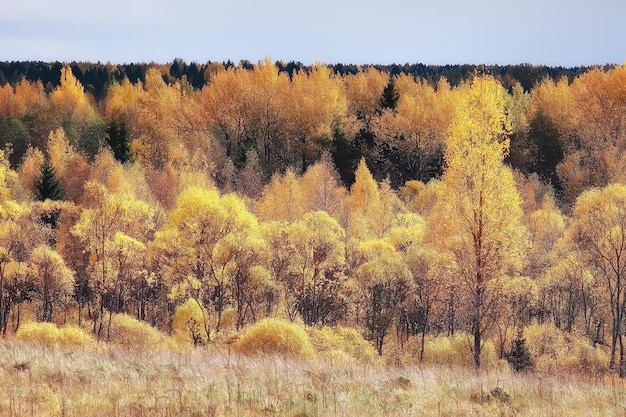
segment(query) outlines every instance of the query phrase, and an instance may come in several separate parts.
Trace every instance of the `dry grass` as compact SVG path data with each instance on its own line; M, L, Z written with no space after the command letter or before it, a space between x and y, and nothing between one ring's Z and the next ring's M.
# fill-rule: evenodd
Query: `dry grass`
M353 363L304 362L271 356L252 359L206 348L192 349L182 352L130 352L126 349L101 346L74 351L8 339L0 341L0 416L402 416L623 416L626 411L626 388L623 381L608 375L596 379L513 373L505 367L480 374L466 368L432 367L406 367L402 369Z

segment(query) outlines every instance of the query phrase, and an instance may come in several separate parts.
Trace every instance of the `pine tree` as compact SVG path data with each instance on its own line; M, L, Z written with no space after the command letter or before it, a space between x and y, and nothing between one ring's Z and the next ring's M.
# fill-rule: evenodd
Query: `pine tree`
M400 95L396 88L393 76L390 76L387 86L384 88L383 92L379 101L379 106L381 111L386 109L395 110L397 106Z
M64 200L63 191L60 183L52 166L48 157L46 157L42 166L40 175L36 182L35 187L36 198L41 201L48 200Z

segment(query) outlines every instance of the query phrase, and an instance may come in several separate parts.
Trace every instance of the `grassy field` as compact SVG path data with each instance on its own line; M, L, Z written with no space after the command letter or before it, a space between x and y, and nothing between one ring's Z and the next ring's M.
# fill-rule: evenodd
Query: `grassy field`
M569 375L517 374L504 367L478 374L471 369L442 367L409 367L399 368L377 365L293 361L275 356L250 358L204 348L178 352L143 352L113 347L97 347L82 351L70 351L7 339L0 341L0 416L386 416L623 416L626 412L626 384L614 376L583 378Z

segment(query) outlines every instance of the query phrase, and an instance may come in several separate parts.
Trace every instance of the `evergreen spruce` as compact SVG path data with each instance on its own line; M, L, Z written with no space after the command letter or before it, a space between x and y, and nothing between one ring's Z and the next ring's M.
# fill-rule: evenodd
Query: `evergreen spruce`
M35 187L36 198L41 201L48 200L63 200L64 197L61 185L51 164L49 158L46 157L42 166L40 175L36 182Z
M384 89L379 102L380 109L381 111L386 109L395 110L397 106L398 101L400 97L399 93L395 87L394 77L390 76L387 86Z
M111 121L105 129L106 137L106 142L111 149L115 157L120 163L132 162L132 155L130 145L130 133L127 124L123 121Z
M515 370L519 372L528 370L532 369L533 365L531 354L526 345L525 339L522 337L521 332L518 336L514 341L510 351L505 355L506 360L512 365Z

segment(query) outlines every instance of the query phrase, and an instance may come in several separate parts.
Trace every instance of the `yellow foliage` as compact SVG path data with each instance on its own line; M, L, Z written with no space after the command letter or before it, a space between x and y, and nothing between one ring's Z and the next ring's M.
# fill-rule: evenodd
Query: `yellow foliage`
M59 328L54 323L31 321L33 322L27 322L21 325L16 334L16 338L19 340L37 343L44 347L58 347L71 350L81 348L91 347L95 345L95 339L81 328L74 326L67 326Z
M310 360L314 358L315 352L308 335L305 329L302 325L279 319L267 318L245 329L241 337L234 345L234 349L238 352L246 355L275 354L300 359Z
M79 327L71 325L63 327L59 329L59 335L58 342L59 346L72 349L90 347L95 345L95 341L94 337L83 329Z
M357 117L356 126L354 127L356 130L364 128L368 130L371 128L371 120L375 115L378 108L379 100L388 81L388 75L372 67L364 69L360 69L357 74L349 74L344 77L344 83L346 87L345 93L349 112Z
M172 319L172 329L175 337L179 344L189 343L198 344L202 344L207 342L207 337L205 329L205 315L202 308L196 300L190 298L183 304L178 306Z
M398 250L405 250L410 247L421 243L423 238L425 226L425 220L419 215L415 213L402 213L397 215L391 224L391 227L387 233L389 242Z
M112 317L110 336L110 342L116 344L129 348L157 350L161 350L166 351L171 350L175 350L177 346L174 340L148 324L148 323L140 321L126 314L117 314Z
M583 337L562 331L552 324L532 324L523 331L527 346L530 352L537 371L549 373L564 372L577 372L589 374L600 374L609 370L609 354L598 347L594 347Z
M90 97L86 94L82 85L73 74L72 70L69 66L65 66L61 70L60 86L55 89L50 95L50 102L55 110L59 112L60 116L65 117L70 116L72 121L78 123L84 123L93 120L96 116L96 112Z
M220 326L221 329L228 328L235 328L235 327L237 323L237 312L235 308L225 308L222 314Z
M338 220L340 224L345 225L347 213L346 211L348 191L341 184L329 153L324 153L319 161L315 164L309 167L300 180L301 186L307 206L307 211L325 211L331 216Z
M424 356L424 364L431 365L462 366L470 367L474 366L474 359L472 353L472 347L473 339L470 335L463 333L458 333L451 337L443 336L439 336L426 342ZM486 341L481 352L481 367L490 368L496 366L498 362L495 346L492 341Z
M294 222L304 214L307 207L305 201L301 185L298 177L293 170L288 169L284 176L277 174L272 177L272 181L264 189L262 195L256 207L257 215L261 221L280 220L284 220L290 222Z
M13 191L18 180L18 174L10 168L10 163L6 154L4 150L0 149L0 205L4 204L9 199L13 198ZM0 211L4 211L1 208Z
M310 330L311 341L316 350L321 356L329 358L332 362L347 363L380 363L380 357L372 344L364 339L362 335L354 328L338 326L336 327L323 327L319 329L314 328Z
M24 156L19 172L20 180L25 187L32 192L34 192L37 181L41 174L41 168L44 162L44 155L38 148L29 146Z
M50 347L56 344L60 335L59 330L55 324L45 322L41 323L35 322L29 322L21 325L16 334L16 337L20 340L39 343L43 346Z

